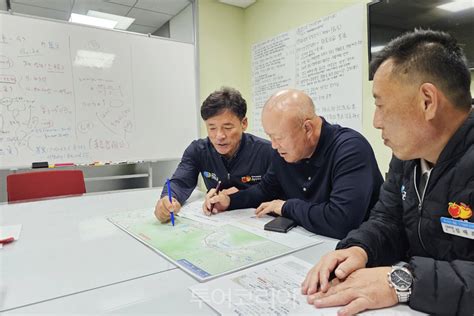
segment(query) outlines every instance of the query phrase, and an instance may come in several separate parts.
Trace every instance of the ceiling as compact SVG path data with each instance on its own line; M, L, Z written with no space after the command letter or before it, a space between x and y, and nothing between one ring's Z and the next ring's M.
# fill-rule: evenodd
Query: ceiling
M134 18L134 23L126 30L129 31L148 34L154 34L157 30L191 3L189 0L10 0L12 12L42 17L68 21L71 13L86 14L88 10L92 10ZM0 0L0 10L7 10L7 0Z
M400 0L384 0L385 4L377 4L375 0L373 9L377 10L377 15L371 18L371 23L376 23L382 25L407 29L411 29L421 25L433 25L442 28L451 28L463 24L468 24L474 27L474 8L453 13L436 7L453 1L451 0L418 0L414 1ZM473 28L465 30L472 33Z
M402 33L418 28L440 30L448 32L455 37L459 44L463 49L468 61L469 67L474 68L474 8L469 9L457 12L451 12L436 7L452 1L453 0L418 0L414 1L400 0L385 0L381 1L373 1L369 7L369 12L370 38L372 46L385 45L390 39L395 37ZM466 1L474 1L474 0L463 0Z

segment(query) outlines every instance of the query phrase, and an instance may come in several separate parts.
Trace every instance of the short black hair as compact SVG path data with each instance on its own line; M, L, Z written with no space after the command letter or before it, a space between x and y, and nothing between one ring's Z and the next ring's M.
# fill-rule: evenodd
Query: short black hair
M393 74L404 74L412 78L418 77L437 86L455 106L468 110L471 109L471 95L470 88L471 78L464 53L457 43L456 39L449 34L444 32L431 30L415 29L415 30L404 34L394 39L378 53L371 62L370 67L370 75L373 77L375 73L382 63L388 59L392 59L394 63Z
M204 101L201 107L201 116L204 121L214 116L218 115L227 110L231 111L233 113L241 120L245 118L247 109L247 104L245 100L237 90L229 87L223 87L219 90L215 91L208 96Z

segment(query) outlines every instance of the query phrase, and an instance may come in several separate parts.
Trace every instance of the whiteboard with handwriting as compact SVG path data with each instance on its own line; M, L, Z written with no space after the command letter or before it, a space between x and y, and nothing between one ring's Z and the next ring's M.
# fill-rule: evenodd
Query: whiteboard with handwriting
M179 158L186 147L197 136L198 130L194 45L121 32L5 14L0 15L0 169L30 165L34 161L86 163L97 161L126 161L170 159Z
M259 134L263 133L261 122L261 112L267 99L278 90L290 87L301 89L311 96L315 105L317 113L323 116L331 123L336 123L362 131L362 93L363 37L364 33L363 22L365 13L363 4L357 4L312 22L252 45L252 80L254 107L254 131Z

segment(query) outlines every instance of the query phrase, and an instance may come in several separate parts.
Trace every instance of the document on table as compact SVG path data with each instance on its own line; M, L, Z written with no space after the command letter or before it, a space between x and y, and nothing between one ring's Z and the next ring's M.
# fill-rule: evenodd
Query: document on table
M245 230L266 239L271 240L292 248L302 248L315 244L315 234L311 233L300 227L284 234L282 233L267 231L264 230L264 225L275 218L267 215L260 217L256 217L254 208L240 209L223 212L209 216L204 214L202 210L203 200L184 205L180 211L179 216L214 226L232 225Z
M307 303L306 296L301 294L300 286L312 265L293 256L287 256L235 273L202 284L194 285L189 288L192 292L192 297L194 301L202 300L219 313L225 315L266 315L317 314L315 307ZM337 309L324 309L331 314L336 313Z
M215 226L221 226L235 222L255 216L255 209L242 209L222 212L217 214L209 215L205 215L202 210L203 200L199 200L184 205L179 212L179 216L183 217L197 221L207 224ZM268 221L272 219L272 218L268 216Z
M321 308L319 309L307 303L307 297L301 293L301 285L307 273L313 265L293 256L286 256L239 272L233 273L205 283L192 286L188 288L192 293L191 302L205 303L222 315L314 315L337 315L337 311L342 307ZM394 307L364 312L359 315L409 316L425 314L410 309L407 305L403 304Z

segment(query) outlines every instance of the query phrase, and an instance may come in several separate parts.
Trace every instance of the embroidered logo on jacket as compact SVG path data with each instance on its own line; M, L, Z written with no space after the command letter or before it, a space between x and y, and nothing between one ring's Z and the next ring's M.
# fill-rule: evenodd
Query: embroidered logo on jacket
M454 218L459 218L465 220L466 220L472 217L472 210L469 206L464 203L456 204L458 203L453 202L449 202L448 205L448 211L450 215Z
M218 181L219 181L219 180L216 174L214 173L209 172L207 171L203 171L202 173L205 178L214 179L212 180Z
M402 200L405 201L406 197L406 193L407 195L405 188L404 184L403 186L402 184L401 189Z
M252 182L256 182L261 181L262 176L260 175L256 176L245 176L241 177L241 182L246 183Z

